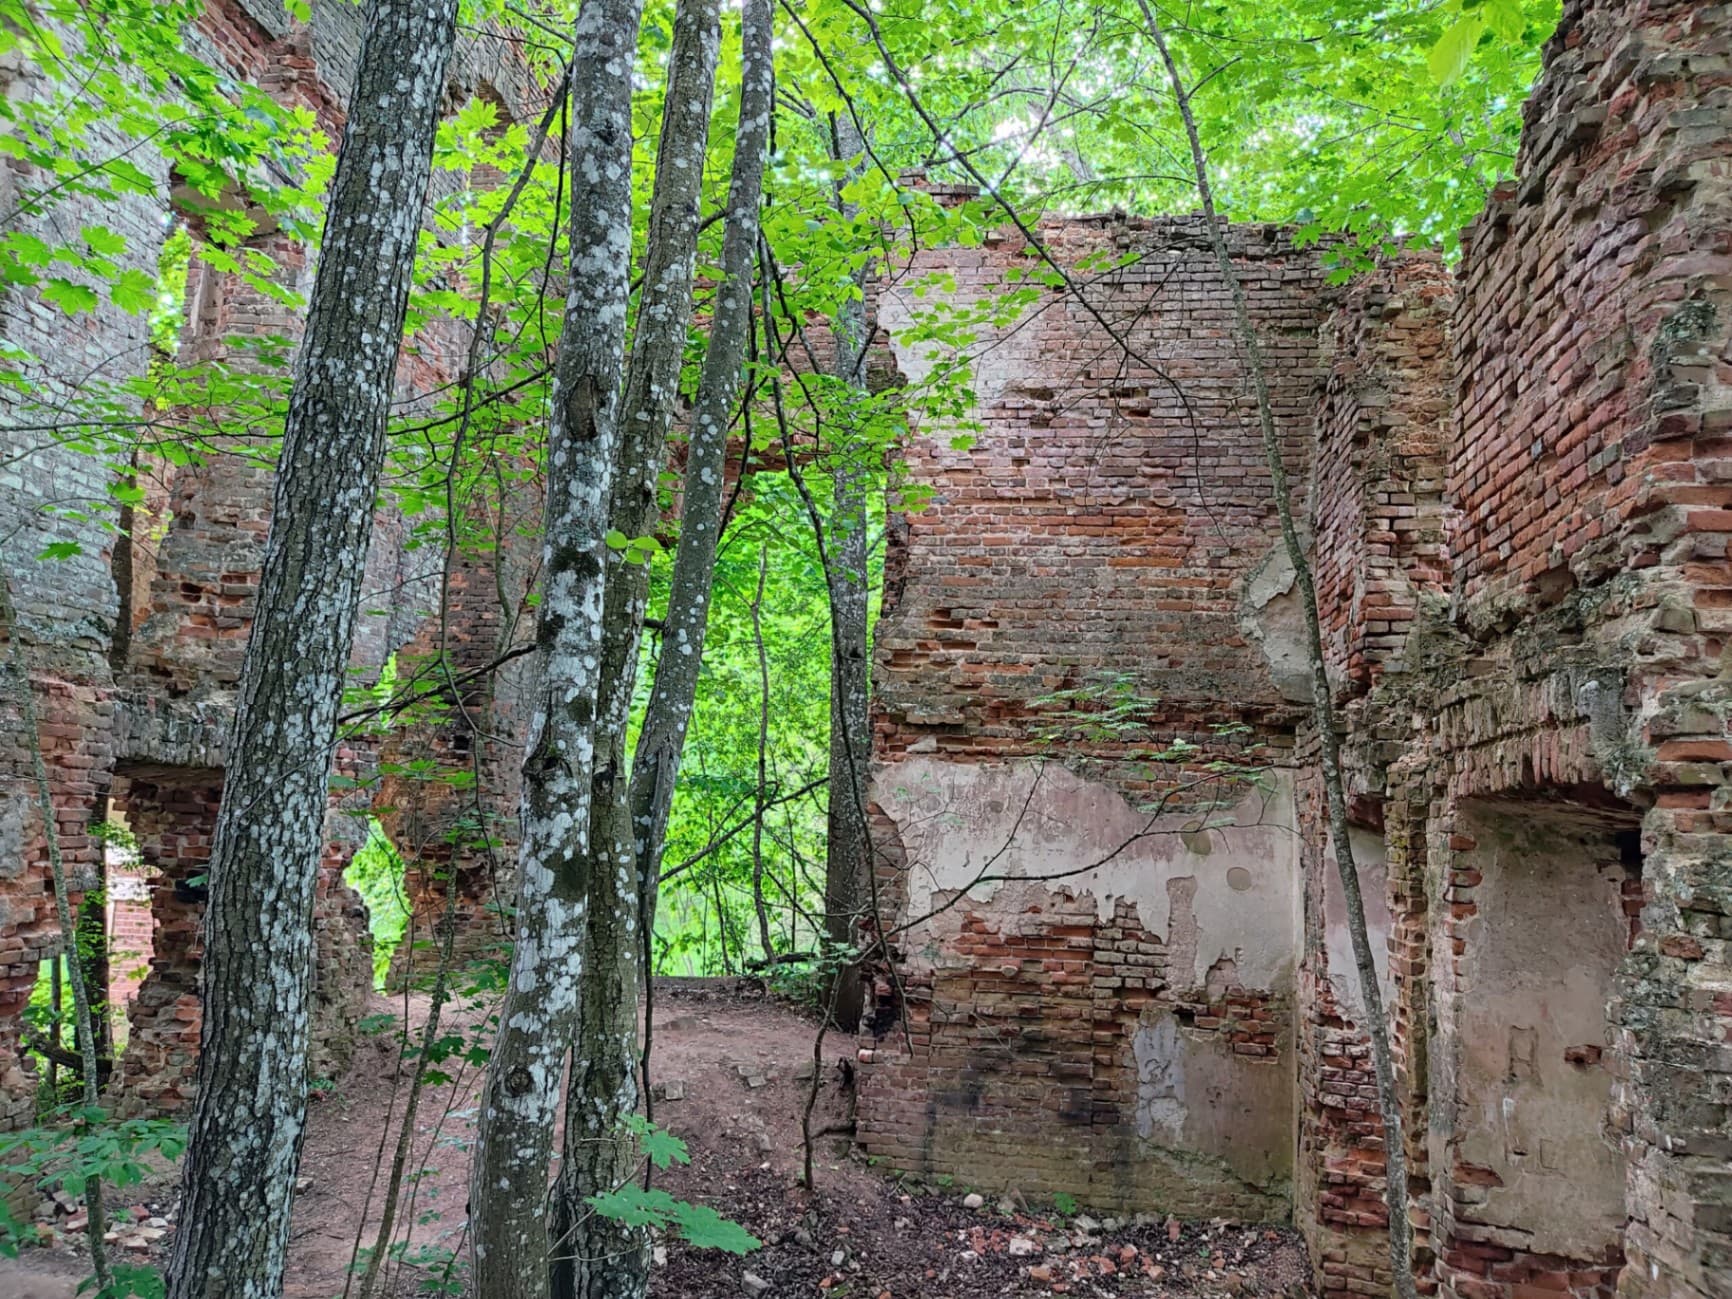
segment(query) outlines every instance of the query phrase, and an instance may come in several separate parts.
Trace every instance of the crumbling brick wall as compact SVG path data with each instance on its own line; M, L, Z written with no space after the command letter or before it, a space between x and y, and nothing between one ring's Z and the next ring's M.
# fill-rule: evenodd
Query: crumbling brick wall
M1064 265L1123 256L1128 263L1109 273L1078 271L1090 306L1049 290L1009 329L983 331L972 357L978 431L969 449L953 448L949 429L923 429L907 450L910 477L935 494L931 505L908 516L890 563L915 575L886 606L877 630L878 750L888 759L913 750L999 758L1039 748L1027 718L1032 700L1100 672L1134 669L1143 693L1168 704L1179 734L1207 748L1218 743L1194 706L1207 699L1217 722L1248 717L1265 730L1281 730L1293 690L1290 628L1246 605L1250 577L1272 554L1274 509L1255 414L1231 336L1231 309L1199 220L1143 221L1113 216L1048 223L1040 233ZM1276 408L1290 470L1303 471L1309 451L1322 274L1317 256L1294 248L1290 232L1254 225L1231 231L1254 319L1266 339ZM965 307L1018 286L1040 263L1019 237L1007 232L981 247L922 253L881 296L880 320L893 336L931 299L913 293L927 271L942 270L956 281L944 300ZM930 365L921 348L897 347L899 369L917 383Z
M171 465L141 455L136 472L146 496L129 544L116 545L109 518L56 518L55 502L105 499L112 473L102 459L60 447L38 411L9 397L0 417L7 469L0 471L0 529L10 536L5 566L20 608L16 643L35 685L62 847L79 891L98 879L101 849L91 828L108 815L111 795L142 835L152 894L151 965L131 1009L132 1043L116 1077L128 1107L174 1108L189 1095L199 1029L196 987L199 888L190 884L214 826L225 738L269 521L273 475L255 445L213 450L191 464ZM364 7L315 2L309 24L294 21L276 0L213 0L185 39L214 63L292 105L309 108L330 138L339 139L365 18ZM29 738L8 714L0 763L0 1057L0 1126L28 1121L35 1084L19 1067L17 1018L43 957L57 947L41 827L29 782ZM370 978L364 910L342 880L342 870L364 833L379 757L372 743L350 743L341 751L315 910L317 957L312 1069L317 1077L340 1072ZM146 321L107 305L71 318L16 287L0 296L0 331L41 358L35 389L48 398L94 382L118 383L142 372L150 359ZM439 547L410 548L404 520L385 509L377 520L352 665L368 681L426 625L436 606ZM189 276L183 358L259 368L258 346L299 337L298 311L235 275L195 261ZM123 265L155 275L171 209L199 237L198 206L148 146L127 153L160 188L103 205L101 221L128 239ZM464 37L453 62L449 106L486 93L513 119L539 115L544 95L507 42ZM450 330L430 329L415 339L399 379L404 403L445 383L457 369L458 340ZM273 257L280 286L303 295L312 281L306 253L263 214L250 243ZM80 554L55 563L33 559L46 540L79 542ZM507 709L491 715L489 736L509 735L521 721ZM0 174L8 194L32 178L8 165ZM458 181L436 174L435 192Z
M860 1130L863 1147L900 1166L1112 1206L1269 1219L1286 1216L1290 1196L1296 895L1291 791L1278 773L1263 791L1211 763L1257 768L1284 757L1304 685L1290 570L1281 554L1257 421L1231 332L1232 306L1199 220L1137 221L1115 216L1046 223L1040 236L1064 266L1120 262L1109 274L1085 274L1087 302L1048 290L1011 327L983 333L974 360L978 440L959 448L946 428L922 428L907 451L911 475L932 500L894 524L877 646L875 803L882 926L902 961L898 980L886 980L863 1058ZM1256 226L1228 232L1268 351L1281 435L1302 494L1324 307L1321 262L1277 228ZM923 306L914 289L930 269L955 277L944 301L967 307L1006 289L1036 256L1008 232L978 249L925 252L882 293L879 313L903 375L920 383L928 360L898 335ZM1138 725L1078 740L1065 713L1096 707L1093 699L1050 700L1106 677L1134 704Z
M1410 854L1412 813L1407 789L1387 773L1412 746L1412 720L1384 701L1407 698L1415 680L1426 678L1441 650L1429 633L1449 584L1444 483L1450 431L1452 283L1437 258L1407 254L1356 279L1338 296L1323 332L1329 367L1318 391L1318 439L1311 497L1319 603L1328 669L1349 726L1345 751L1352 841L1383 998L1397 1026L1395 1048L1406 1094L1414 1095L1415 1065L1408 1048L1424 1041L1427 1008L1412 997L1414 964L1424 956L1426 908L1423 865ZM1389 1290L1382 1120L1343 896L1333 861L1314 733L1302 726L1299 738L1299 817L1304 898L1302 955L1298 986L1299 1089L1295 1217L1308 1236L1322 1287L1330 1294L1384 1294ZM1424 1142L1408 1147L1411 1168L1424 1169Z
M1517 175L1468 232L1452 321L1453 377L1446 493L1450 601L1422 597L1396 671L1343 677L1354 802L1383 821L1394 1027L1422 1272L1450 1295L1487 1299L1547 1294L1721 1295L1732 1266L1725 1168L1732 1141L1724 1095L1731 1025L1726 925L1732 889L1722 788L1731 758L1723 670L1728 580L1728 270L1732 270L1731 18L1724 6L1571 0L1530 103ZM1380 1291L1380 1139L1363 1132L1359 1223L1331 1211L1332 1170L1301 1208L1331 1294ZM1324 1028L1334 1010L1315 980L1301 980L1302 1020ZM1406 576L1423 588L1436 568L1406 556ZM1348 1017L1346 1045L1364 1040Z
M1400 259L1325 302L1308 498L1329 667L1343 718L1349 811L1394 1050L1422 1286L1465 1299L1724 1295L1732 1267L1731 995L1732 849L1728 849L1732 489L1732 10L1676 0L1569 0L1531 104L1517 174L1470 230L1455 285L1426 259ZM1159 544L1135 491L1096 497L1097 465L1158 480L1168 447L1112 441L1131 421L1099 400L1069 420L1039 361L1093 355L1076 316L984 389L981 445L966 454L917 441L910 462L936 503L894 528L879 664L877 828L886 928L903 981L881 980L882 1014L863 1044L861 1139L906 1167L956 1172L978 1159L998 1181L1150 1208L1197 1201L1198 1183L1114 1180L1100 1135L1137 1130L1115 1081L1130 1023L1159 1025L1186 932L1158 904L1177 873L1170 852L1152 852L1112 883L1099 855L1117 828L1102 791L1150 799L1113 745L1055 744L1030 722L1031 702L1097 664L1147 666L1167 696L1150 721L1190 737L1203 710L1245 721L1258 749L1292 764L1296 966L1278 988L1293 1009L1273 1042L1295 1087L1293 1205L1329 1295L1388 1292L1383 1141L1356 977L1325 827L1315 734L1282 696L1280 667L1239 680L1276 565L1257 569L1256 520L1222 538L1199 516ZM1006 778L1004 761L1062 756L1075 768L1061 789ZM1121 588L1095 575L1118 553L1167 557ZM1190 879L1248 857L1243 817ZM991 280L1003 248L956 255L965 286ZM1210 555L1209 577L1176 591L1185 569L1192 546ZM1160 1163L1143 1130L1128 1148L1140 1174ZM1212 358L1222 335L1199 329L1179 344ZM1177 602L1171 626L1135 604L1141 595ZM1144 1044L1138 1092L1165 1075ZM1012 879L971 891L981 864ZM1120 457L1091 455L1087 426ZM912 1051L897 1044L895 1014L912 1029Z

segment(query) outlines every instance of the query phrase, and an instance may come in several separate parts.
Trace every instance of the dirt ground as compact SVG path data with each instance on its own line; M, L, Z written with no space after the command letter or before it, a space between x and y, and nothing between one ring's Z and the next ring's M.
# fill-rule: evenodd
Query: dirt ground
M867 1166L840 1136L818 1142L814 1193L801 1187L800 1117L812 1080L815 1027L806 1017L747 984L670 980L658 988L653 1076L656 1121L686 1141L692 1162L657 1178L676 1197L708 1205L751 1230L764 1246L743 1258L660 1241L651 1294L658 1299L777 1299L785 1295L863 1299L972 1299L976 1296L1300 1295L1307 1272L1303 1249L1291 1230L1158 1219L1060 1218L1049 1205L1026 1205L1017 1196L969 1198L964 1185L915 1187ZM364 1040L348 1077L319 1092L311 1111L293 1217L286 1299L330 1299L343 1293L358 1233L370 1244L381 1213L374 1168L387 1165L401 1124L397 1040L388 1032ZM451 1060L451 1081L428 1089L422 1100L399 1220L408 1224L409 1244L387 1272L390 1296L443 1293L451 1255L461 1255L477 1077L474 1068ZM50 1246L0 1264L0 1299L70 1299L87 1268L65 1216L57 1216ZM124 1197L137 1225L121 1228L114 1246L120 1257L161 1262L172 1233L174 1178L169 1172ZM813 1130L847 1121L851 1042L834 1038L825 1047ZM403 1003L378 998L374 1013L401 1015ZM419 1024L426 1007L411 1001L409 1018ZM152 1217L166 1223L166 1231L141 1229Z

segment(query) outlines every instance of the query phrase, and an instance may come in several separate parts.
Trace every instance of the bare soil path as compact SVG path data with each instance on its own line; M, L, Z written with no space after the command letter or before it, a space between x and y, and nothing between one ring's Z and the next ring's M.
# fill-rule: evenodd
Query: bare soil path
M979 1296L1181 1296L1301 1295L1307 1271L1302 1247L1291 1229L1166 1220L1061 1219L1050 1206L990 1195L976 1206L961 1185L919 1188L886 1176L851 1154L845 1136L818 1142L815 1192L801 1187L800 1116L812 1078L815 1027L807 1017L746 984L658 980L654 1055L655 1120L686 1141L693 1161L656 1178L676 1197L707 1204L751 1230L764 1246L745 1258L691 1248L674 1239L657 1245L653 1299L824 1299L975 1299ZM347 1078L319 1089L309 1122L295 1207L285 1299L333 1299L343 1293L358 1235L369 1244L378 1224L383 1178L374 1175L395 1144L407 1074L399 1075L395 1026L364 1039ZM463 1230L477 1075L459 1054L440 1066L451 1078L426 1090L418 1117L402 1212L408 1242L388 1270L390 1296L437 1294L464 1248ZM0 1299L71 1299L83 1271L74 1236L60 1230L56 1248L28 1251L16 1264L0 1260ZM852 1042L834 1037L826 1045L813 1127L847 1122ZM127 1197L141 1214L172 1218L173 1176L166 1174ZM124 1235L116 1245L124 1256L161 1258L164 1241L128 1250ZM457 1015L452 1032L461 1033L484 1017L484 1007ZM405 1003L378 998L372 1012L401 1018ZM408 1016L418 1026L426 1005L410 998Z

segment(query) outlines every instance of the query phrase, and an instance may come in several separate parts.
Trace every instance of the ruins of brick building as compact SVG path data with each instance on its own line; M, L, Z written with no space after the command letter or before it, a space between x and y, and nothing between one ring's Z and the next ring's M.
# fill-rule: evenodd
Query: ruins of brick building
M1231 244L1264 345L1298 514L1309 523L1331 676L1343 714L1356 848L1396 1046L1422 1276L1459 1299L1732 1295L1732 680L1732 7L1667 0L1570 0L1529 106L1517 175L1466 233L1459 274L1412 255L1336 291L1282 229L1235 226ZM874 1032L861 1041L860 1143L891 1165L1110 1208L1297 1219L1330 1295L1388 1293L1381 1127L1306 704L1306 654L1228 296L1198 220L1111 217L1044 225L1060 260L1135 258L1089 285L1092 312L1057 291L978 349L978 444L965 451L931 428L910 447L911 473L933 500L895 527L877 644L875 830L883 922L898 958ZM1034 255L1010 233L981 249L924 252L916 266L953 273L962 303L1017 282ZM1066 695L1105 675L1140 698L1143 733L1066 731ZM891 334L920 304L892 289L881 313ZM1209 762L1267 769L1258 786L1211 777ZM903 371L921 372L919 348L898 346Z
M273 473L241 450L177 465L144 455L135 468L146 502L135 508L130 537L101 517L67 518L57 504L105 499L112 470L39 426L43 408L81 383L119 384L151 363L147 321L107 304L72 319L16 287L0 296L0 336L35 356L36 406L7 410L0 524L17 614L17 647L34 680L61 847L77 888L92 882L103 852L99 825L118 820L136 836L150 911L149 935L138 935L132 899L110 899L118 939L150 960L127 1009L126 1046L114 1091L125 1109L176 1111L190 1095L199 1033L198 969L204 870L221 793L224 744L270 515ZM539 512L527 489L488 520L503 545L484 551L412 545L408 523L388 507L377 518L352 664L357 683L372 683L394 655L406 666L445 643L468 717L349 737L340 745L318 895L313 1077L336 1077L346 1064L361 1000L372 983L364 912L341 874L375 815L411 864L407 884L425 938L444 903L434 872L455 856L465 929L485 931L493 857L478 833L452 834L458 822L487 821L487 833L508 833L515 765L502 751L484 753L486 804L415 774L424 759L462 760L475 733L514 734L515 671L476 672L500 656L519 630L508 615L514 589L521 608L523 519ZM0 1128L30 1121L36 1082L21 1065L19 1019L43 958L59 946L26 732L8 698L0 777ZM328 138L338 139L367 10L347 3L315 3L310 23L292 21L279 0L214 0L186 37L215 66L266 89L283 104L311 109ZM235 274L193 259L187 286L181 358L248 367L258 342L299 335L298 310ZM177 220L200 239L199 210L161 156L144 147L128 155L160 184L158 193L104 202L101 220L127 240L122 265L155 275L164 240ZM506 42L461 38L447 95L453 111L475 94L496 100L506 120L539 118L547 97ZM400 408L413 412L459 369L461 340L430 328L411 340L399 372ZM276 282L303 298L312 281L304 248L260 211L248 245L272 256ZM0 168L7 209L30 174ZM37 560L46 542L79 542L72 558ZM34 93L27 75L11 69L5 93L17 99ZM449 618L438 618L442 569L450 574ZM434 196L454 188L453 176L434 174Z
M1531 103L1517 175L1468 232L1458 273L1415 255L1332 290L1318 255L1275 226L1234 226L1229 237L1266 347L1297 512L1307 521L1350 770L1354 833L1397 1048L1423 1278L1460 1299L1623 1294L1698 1299L1732 1292L1732 825L1726 640L1732 621L1732 8L1679 0L1570 0ZM942 428L916 433L907 460L932 503L893 524L877 656L874 800L883 921L899 960L882 1019L861 1044L860 1143L892 1165L1109 1208L1298 1221L1330 1295L1387 1292L1380 1128L1339 889L1326 848L1295 579L1282 551L1230 306L1199 220L1105 217L1046 222L1055 257L1136 256L1088 285L1089 308L1055 291L978 351L976 442L958 450ZM270 475L239 455L175 469L154 491L161 540L127 547L86 523L83 555L50 565L19 561L70 526L43 506L105 489L95 460L52 447L0 467L8 555L68 860L86 870L98 859L93 823L122 814L149 862L154 955L134 1008L120 1091L141 1107L183 1103L197 1036L197 888L221 787L222 737L269 510ZM356 908L339 881L366 800L412 859L439 866L457 809L444 791L388 775L385 790L336 797L320 907L320 1049L337 1054L366 972ZM0 759L0 1124L23 1121L33 1085L17 1055L17 1015L55 935L22 737ZM358 11L317 3L309 30L261 0L213 3L203 36L236 69L338 119ZM369 680L393 652L430 648L436 552L408 549L402 520L381 514L355 668ZM99 310L73 329L23 292L0 297L0 326L72 377L97 356L142 360L141 323ZM293 314L227 274L196 271L184 348L217 349L237 329L294 335ZM459 668L485 665L513 640L487 558L456 556L450 630ZM925 249L913 269L953 274L957 300L1005 288L1032 258L1009 232L977 249ZM451 725L400 731L342 754L350 774L468 753L476 733ZM1138 726L1105 735L1067 724L1070 693L1101 681L1136 697ZM911 273L880 292L880 322L906 376L929 362L898 333L917 309ZM173 178L110 222L152 267ZM526 91L470 46L455 90L488 89L518 118ZM405 400L436 385L453 356L425 339L404 376ZM463 919L485 929L486 862L460 864ZM481 675L467 704L512 729L512 691ZM483 758L508 809L512 761L490 746ZM426 870L410 882L424 913L441 905ZM305 276L299 252L279 239L284 274Z

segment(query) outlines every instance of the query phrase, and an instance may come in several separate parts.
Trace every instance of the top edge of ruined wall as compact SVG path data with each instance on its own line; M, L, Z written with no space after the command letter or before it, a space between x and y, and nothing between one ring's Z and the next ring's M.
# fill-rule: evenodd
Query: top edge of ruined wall
M1698 558L1719 557L1723 505L1689 467L1703 440L1725 439L1731 401L1713 367L1732 319L1732 111L1724 91L1732 71L1732 8L1667 0L1620 3L1572 0L1545 51L1542 73L1527 104L1515 180L1499 186L1465 236L1455 328L1455 440L1448 484L1458 621L1476 637L1502 634L1535 613L1581 598L1617 579L1648 586L1670 582Z

